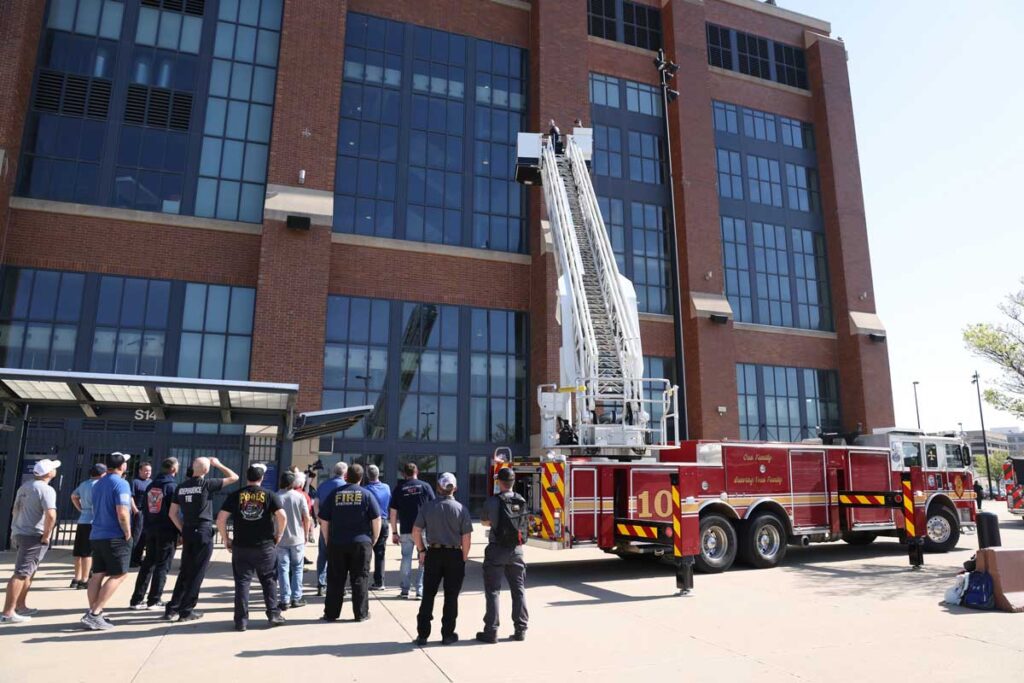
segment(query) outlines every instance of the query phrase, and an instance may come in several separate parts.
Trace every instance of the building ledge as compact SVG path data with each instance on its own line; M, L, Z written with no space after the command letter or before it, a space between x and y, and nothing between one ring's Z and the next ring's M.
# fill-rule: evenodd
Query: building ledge
M588 42L603 46L619 49L638 54L648 57L653 58L657 56L657 52L634 46L590 35L588 35Z
M531 5L527 2L520 0L489 0L492 2L529 12L531 9Z
M722 2L779 18L822 32L826 35L831 35L831 26L830 22L780 7L768 4L760 0L719 0Z
M799 336L833 340L838 338L835 332L786 327L782 327L740 322L734 322L733 327L737 330L793 336Z
M725 69L711 65L707 66L711 73L733 78L755 84L808 98L812 97L812 93L808 90L786 85L772 81Z
M640 321L671 324L675 321L672 315L663 314L647 313L641 312L638 317Z
M433 255L482 260L515 264L520 265L530 265L532 261L531 255L495 251L394 239L342 233L332 233L332 244L343 244Z
M255 235L260 235L262 231L262 224L256 224L173 214L126 209L20 197L12 197L10 201L10 209L42 212L166 226L171 226Z

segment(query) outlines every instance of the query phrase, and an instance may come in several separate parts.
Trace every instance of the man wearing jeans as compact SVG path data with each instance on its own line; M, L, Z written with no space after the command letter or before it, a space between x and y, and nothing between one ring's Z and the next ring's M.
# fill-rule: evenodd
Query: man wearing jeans
M418 469L415 463L409 462L403 465L404 480L396 485L390 500L390 524L392 531L392 543L401 545L400 584L400 598L410 598L412 562L415 545L412 535L414 524L422 506L435 498L431 487L417 478ZM423 567L421 563L416 580L415 593L418 600L423 594Z
M325 501L329 499L336 490L345 485L345 480L348 464L342 461L334 465L332 471L332 478L324 482L317 490L317 498L314 504L314 512L318 516ZM322 527L318 544L318 552L316 564L317 568L317 596L323 595L327 581L328 552L327 548L328 542Z
M292 472L285 472L281 477L279 495L286 518L285 529L277 549L279 595L279 604L282 611L291 607L296 608L305 606L302 588L304 548L311 524L309 509L304 496L296 487L296 475Z
M0 624L27 622L36 610L28 608L25 601L35 572L48 551L51 535L57 521L56 492L49 483L56 475L61 464L59 460L42 459L36 462L33 468L34 480L21 486L16 493L13 512L12 536L18 547L13 576L8 583L3 611L0 615Z
M390 488L379 480L379 468L372 464L367 467L367 476L368 482L365 488L377 499L381 514L381 529L373 548L374 562L373 582L371 586L371 590L381 590L385 589L384 580L384 571L385 555L388 537L388 512L390 504L391 494Z

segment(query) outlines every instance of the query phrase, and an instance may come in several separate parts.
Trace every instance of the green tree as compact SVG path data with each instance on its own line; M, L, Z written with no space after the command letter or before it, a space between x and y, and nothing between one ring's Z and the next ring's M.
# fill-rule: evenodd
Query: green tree
M994 386L984 390L985 401L997 408L1024 419L1024 288L1007 296L1006 301L998 307L1006 319L1000 324L979 323L967 326L963 333L964 341L975 354L992 362L1000 368L1001 373ZM1024 287L1024 277L1020 282Z

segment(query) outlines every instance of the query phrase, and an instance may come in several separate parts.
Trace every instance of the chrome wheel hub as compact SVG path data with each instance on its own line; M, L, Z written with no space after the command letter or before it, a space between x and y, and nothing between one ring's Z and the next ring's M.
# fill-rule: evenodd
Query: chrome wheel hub
M706 559L713 560L718 560L725 556L728 549L728 543L725 531L718 527L712 527L705 530L702 539L702 552Z
M927 522L927 534L929 539L936 544L942 544L948 541L951 535L952 531L949 521L943 515L936 515L929 518Z

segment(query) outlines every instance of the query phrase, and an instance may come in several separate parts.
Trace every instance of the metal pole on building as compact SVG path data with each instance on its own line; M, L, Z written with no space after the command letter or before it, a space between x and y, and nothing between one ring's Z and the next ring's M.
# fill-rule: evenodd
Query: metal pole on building
M988 442L985 428L981 395L980 390L980 376L976 370L972 377L972 383L976 385L983 444L990 497L994 499L994 492L992 486L992 481Z
M917 427L920 431L921 425L920 414L918 400L918 395L917 388L920 381L913 381L913 386L915 405L915 409L917 420Z
M670 223L668 230L669 249L671 254L670 283L672 293L674 326L674 348L676 368L676 382L680 393L679 402L682 419L682 439L689 439L689 426L685 380L685 370L683 346L683 325L677 228L677 216L671 154L671 134L668 113L668 105L680 96L677 91L669 88L668 81L674 77L679 67L666 59L664 49L660 48L654 63L659 73L663 107L663 117L667 182L670 193Z

